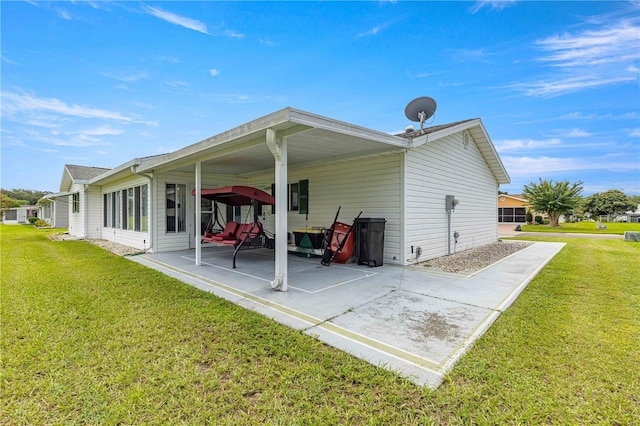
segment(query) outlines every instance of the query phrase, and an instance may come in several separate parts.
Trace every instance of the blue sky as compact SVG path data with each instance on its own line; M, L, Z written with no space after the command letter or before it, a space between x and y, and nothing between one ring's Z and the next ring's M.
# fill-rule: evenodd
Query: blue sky
M400 133L410 122L404 117L404 105L417 96L432 96L439 104L431 126L480 116L513 181L500 188L513 194L538 178L584 182L584 195L617 188L632 196L640 194L640 3L636 1L365 2L33 2L1 2L1 17L2 187L58 191L64 163L113 168L134 158L172 151L288 106L389 133Z

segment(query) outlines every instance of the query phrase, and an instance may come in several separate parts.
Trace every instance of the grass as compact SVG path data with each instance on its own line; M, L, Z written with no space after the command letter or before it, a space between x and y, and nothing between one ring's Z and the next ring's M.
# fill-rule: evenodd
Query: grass
M1 399L0 424L529 424L633 424L640 414L640 245L614 240L566 239L567 246L530 284L521 296L461 360L437 391L421 388L289 328L85 242L51 242L45 235L54 231L24 226L1 226L0 231L1 277Z
M597 234L618 234L622 235L626 231L640 231L640 223L626 223L616 222L604 223L608 229L604 230L598 230L595 222L591 222L583 221L584 222L570 223L562 223L557 227L552 227L548 225L521 225L522 232L539 232L562 233L574 233Z

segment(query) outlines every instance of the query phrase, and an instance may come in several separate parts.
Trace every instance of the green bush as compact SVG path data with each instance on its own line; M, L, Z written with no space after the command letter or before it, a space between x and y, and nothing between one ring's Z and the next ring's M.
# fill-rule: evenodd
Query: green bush
M543 223L543 217L539 215L536 215L535 218L535 223L539 225Z
M33 225L34 224L35 224L38 219L37 217L33 217L33 216L28 218L29 223Z
M35 220L37 221L32 222L33 225L37 227L50 227L51 225L45 221L40 219Z
M532 210L527 210L526 213L526 218L525 216L526 223L531 224L533 221L533 215L531 211Z

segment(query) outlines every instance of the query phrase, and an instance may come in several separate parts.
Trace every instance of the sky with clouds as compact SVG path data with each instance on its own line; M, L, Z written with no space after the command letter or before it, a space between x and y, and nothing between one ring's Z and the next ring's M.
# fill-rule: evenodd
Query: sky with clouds
M513 194L522 192L523 185L542 179L583 181L585 195L617 188L629 195L640 195L640 1L511 1L468 2L132 2L84 1L70 2L1 2L1 187L58 191L64 163L113 168L134 158L173 151L288 106L389 133L400 133L409 123L403 109L414 97L433 96L439 107L427 125L438 125L477 117L481 118L512 180L500 189Z

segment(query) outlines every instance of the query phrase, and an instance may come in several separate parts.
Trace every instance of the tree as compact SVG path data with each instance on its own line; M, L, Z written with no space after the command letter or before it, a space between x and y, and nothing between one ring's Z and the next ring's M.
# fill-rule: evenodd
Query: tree
M8 196L0 192L0 214L6 210L8 210L11 208L20 206L19 202Z
M567 180L554 183L554 180L543 180L539 177L539 183L532 182L528 185L524 185L523 194L528 200L535 211L548 214L552 226L559 226L559 220L562 215L572 212L580 203L581 199L580 194L583 189L581 181L571 184Z
M0 191L1 192L12 199L21 201L21 205L36 205L39 199L52 192L47 191L43 191L24 189L14 189L10 190L2 189Z
M586 198L583 206L584 210L596 216L603 215L613 215L622 214L628 211L633 211L637 207L622 191L616 190L611 190L594 194Z

